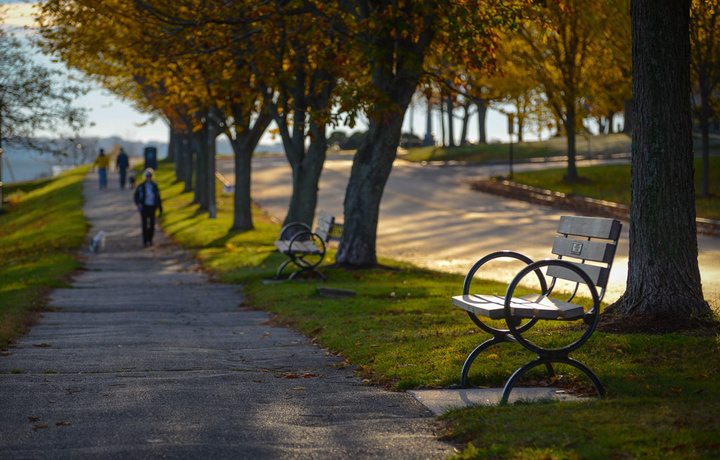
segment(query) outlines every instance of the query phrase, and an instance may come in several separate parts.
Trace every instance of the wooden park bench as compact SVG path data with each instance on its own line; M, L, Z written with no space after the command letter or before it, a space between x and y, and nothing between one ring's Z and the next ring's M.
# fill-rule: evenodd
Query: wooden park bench
M605 392L600 380L587 366L569 357L570 353L581 347L592 335L598 323L600 303L605 293L622 226L619 221L611 219L562 216L560 222L551 253L558 257L535 262L526 256L512 251L500 251L489 254L474 264L465 278L462 295L452 297L452 304L466 311L473 323L493 337L478 345L469 355L462 368L459 388L466 387L469 368L480 353L496 344L514 341L538 356L516 370L505 383L500 404L507 403L510 392L521 377L536 366L545 365L551 377L555 376L552 363L563 363L574 367L584 373L594 384L600 396L604 396ZM513 279L502 296L476 292L471 286L474 276L482 266L493 259L517 259L527 264ZM585 330L570 343L553 348L543 348L522 336L541 320L576 322ZM529 275L531 279L537 277L538 293L515 297L515 292L524 278ZM592 305L589 309L572 302L582 284L586 285L592 300ZM478 317L504 321L507 329L492 327ZM554 289L562 284L564 289ZM569 285L571 293L565 290Z
M306 224L299 222L287 224L281 230L278 241L275 241L275 245L279 252L289 257L278 267L275 279L280 279L283 269L291 263L298 268L287 279L293 279L297 274L305 272L317 274L325 281L325 275L317 269L324 259L326 251L326 244L333 240L339 240L342 232L342 225L335 222L335 217L324 211L319 211L315 232Z

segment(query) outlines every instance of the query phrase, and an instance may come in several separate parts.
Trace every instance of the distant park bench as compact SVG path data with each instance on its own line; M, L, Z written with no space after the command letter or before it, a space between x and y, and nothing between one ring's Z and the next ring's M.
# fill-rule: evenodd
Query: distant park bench
M563 236L556 236L552 251L557 258L535 262L520 253L509 251L494 252L477 261L465 277L462 296L452 296L452 303L467 312L473 322L493 337L479 345L469 354L462 368L460 384L455 387L466 387L469 368L478 355L488 348L504 342L515 342L537 355L535 359L517 369L505 383L500 403L507 403L510 392L519 379L527 372L536 366L545 365L551 377L556 376L551 363L563 363L574 367L587 375L597 389L600 396L604 396L605 391L598 377L585 365L569 357L570 353L581 347L592 335L598 323L600 302L604 297L622 226L621 222L611 219L562 216L557 232ZM527 264L511 281L504 296L489 295L470 288L475 275L481 267L493 259L517 259ZM554 348L544 348L533 343L522 335L540 320L548 320L584 323L584 332L571 343ZM514 293L524 278L532 273L538 278L539 293L514 298ZM571 302L582 284L587 286L592 299L592 307L587 308ZM477 316L504 321L508 329L498 329L487 324ZM553 292L557 284L569 285L573 293ZM558 301L559 296L568 297ZM550 278L549 287L546 278Z
M325 280L325 275L317 269L324 259L326 252L326 244L332 240L339 240L342 230L342 225L335 222L335 217L324 211L319 211L316 228L313 233L309 226L301 222L291 223L282 228L278 240L274 243L279 252L289 257L278 268L275 278L280 279L282 271L291 263L298 268L287 278L292 279L300 273L306 272L317 274Z

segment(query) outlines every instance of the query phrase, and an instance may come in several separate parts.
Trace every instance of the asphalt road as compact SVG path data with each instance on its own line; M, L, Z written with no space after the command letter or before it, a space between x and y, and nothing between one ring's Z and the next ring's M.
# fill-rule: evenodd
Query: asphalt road
M549 252L560 216L567 213L550 208L473 191L463 182L469 178L484 178L507 173L508 165L419 165L397 160L387 184L381 205L377 244L379 256L411 262L420 266L463 274L483 255L502 249L512 249L526 254L535 260L551 257ZM253 160L252 192L254 200L280 221L285 217L291 191L290 167L283 155L258 157ZM329 155L321 178L318 207L332 213L342 219L344 196L352 160L352 154ZM706 299L716 306L720 306L720 238L698 236L699 261ZM617 299L624 291L627 277L628 249L628 226L625 222L606 298L610 301ZM508 282L517 270L518 265L497 263L481 275ZM234 183L233 159L219 159L217 169ZM515 164L515 171L553 167L563 167L565 163Z

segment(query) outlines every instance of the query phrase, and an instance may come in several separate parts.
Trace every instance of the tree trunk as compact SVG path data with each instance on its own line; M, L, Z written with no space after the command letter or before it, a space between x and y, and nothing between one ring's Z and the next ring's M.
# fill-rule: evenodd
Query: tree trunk
M468 127L470 115L470 101L466 100L462 105L463 109L462 128L461 132L460 145L467 145L467 137Z
M567 153L568 161L567 174L565 178L566 181L571 182L576 181L578 178L576 163L576 147L575 124L575 104L574 102L567 105L567 111L565 123L565 127L567 138Z
M233 116L236 126L242 126L242 130L238 133L234 128L229 135L234 154L235 177L234 210L233 223L231 230L235 231L250 230L254 228L252 217L251 182L251 167L253 153L259 142L262 135L266 130L272 119L267 111L263 111L255 120L254 125L251 121L252 117L239 107L234 107Z
M168 147L168 157L171 158L174 163L175 179L175 183L181 182L183 177L182 166L181 134L171 126L170 131L170 139Z
M446 136L445 113L445 100L441 95L439 103L440 112L439 110L439 123L441 130L441 140L440 144L442 148L447 146L446 142L447 136Z
M184 183L183 193L188 193L193 191L193 173L194 169L193 167L194 163L193 158L193 149L189 133L183 132L180 137L180 147L181 179Z
M373 84L392 98L393 108L384 108L385 117L374 117L370 119L369 128L355 155L344 201L344 227L336 258L337 263L357 267L369 267L377 264L376 243L380 204L385 186L397 154L404 114L411 99L419 80L418 74L410 70L400 70L401 75L397 76L379 69L374 72Z
M488 101L485 99L477 99L476 102L478 117L479 141L480 144L487 144L486 131L486 125L487 105Z
M448 128L448 147L455 147L456 145L454 139L454 103L451 95L448 95L446 102L447 106Z
M2 181L3 161L3 152L4 154L3 145L3 132L2 128L3 124L2 112L0 110L0 213L3 208L3 195L2 191L3 187Z
M3 186L2 179L3 163L2 165L3 159L2 139L0 136L0 212L2 211L3 205L3 195L2 190Z
M324 135L319 138L313 139L301 161L292 165L293 183L293 189L288 213L285 220L285 224L293 222L302 222L312 226L316 209L318 196L319 182L325 160L327 147L327 142Z
M633 99L628 99L630 100L625 100L624 107L624 121L623 132L629 135L632 133L633 125L632 127L633 104Z
M207 210L208 204L207 198L208 164L207 139L207 127L205 123L201 129L190 134L191 144L195 153L195 177L194 198L193 203L198 204L202 210Z
M519 112L518 111L517 118L517 127L518 143L523 142L523 136L525 121L526 117Z
M169 129L168 143L167 154L167 159L175 163L177 159L176 150L177 148L176 143L176 138L174 134L174 131L171 126Z
M432 131L432 107L429 97L427 100L426 129L426 133L422 145L423 147L428 146L434 146L435 144L434 137Z
M628 316L649 315L683 317L710 312L710 306L704 301L699 271L696 227L690 102L689 39L689 18L690 0L631 0L633 81L633 115L636 119L632 132L631 202L628 278L626 292L610 309Z
M221 124L224 124L224 118L221 113L216 107L209 109L206 123L207 127L207 135L206 139L207 151L207 188L208 218L213 219L217 218L216 181L216 139L222 133Z

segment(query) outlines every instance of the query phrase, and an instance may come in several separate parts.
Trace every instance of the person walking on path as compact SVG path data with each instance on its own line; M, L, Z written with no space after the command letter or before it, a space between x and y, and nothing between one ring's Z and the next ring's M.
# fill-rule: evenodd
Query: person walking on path
M99 180L99 188L102 189L107 188L107 169L110 163L110 158L104 154L104 149L100 149L99 154L96 158L91 169L92 173L97 165L98 170Z
M154 171L150 168L147 168L144 173L145 181L137 187L134 196L134 201L141 214L143 243L145 247L153 244L153 240L156 209L162 216L162 204L159 189L157 185L153 180Z
M120 150L116 160L116 168L120 175L120 188L123 189L125 188L127 173L129 166L129 161L128 157L123 148L120 148Z

